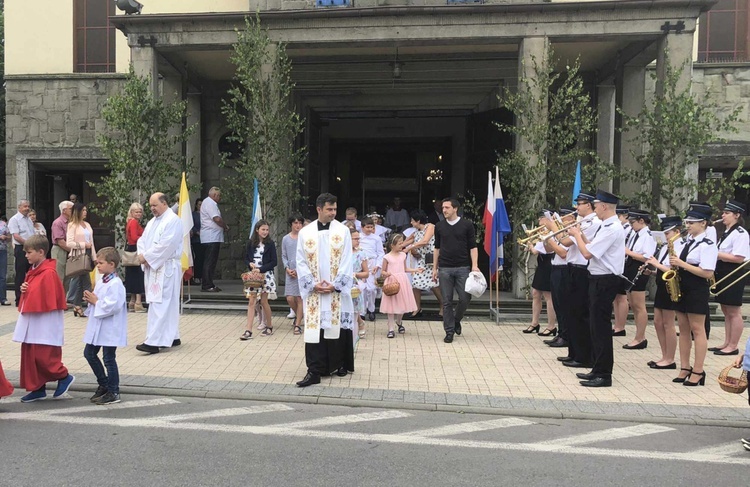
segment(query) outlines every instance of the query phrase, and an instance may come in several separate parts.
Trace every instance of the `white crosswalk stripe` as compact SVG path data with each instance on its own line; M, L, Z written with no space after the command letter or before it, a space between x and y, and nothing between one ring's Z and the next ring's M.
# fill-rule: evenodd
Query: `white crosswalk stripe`
M411 414L406 412L395 410L388 410L386 411L340 416L333 416L295 422L269 425L268 428L290 428L294 429L322 427L354 423L383 420L384 419L392 419L409 417Z
M106 406L95 405L95 404L85 406L38 411L41 414L59 414L57 415L67 414L91 412L95 411L100 412L108 410L116 410L167 405L175 404L179 404L179 401L169 398L157 398L157 399L134 401L130 401L118 403Z
M666 426L651 424L641 424L638 425L620 428L613 428L561 438L543 442L547 446L557 446L562 447L622 439L672 431L675 429Z
M525 426L534 424L533 422L517 418L502 418L499 419L477 422L460 423L433 428L426 429L407 432L404 434L423 437L434 437L456 435L466 433L470 433L517 426Z
M723 457L746 452L739 441L733 441L733 442L700 449L689 452L699 457Z
M249 407L231 408L214 410L192 413L152 417L150 420L159 421L180 421L211 418L238 416L271 412L292 411L294 408L281 404L268 404L270 405Z

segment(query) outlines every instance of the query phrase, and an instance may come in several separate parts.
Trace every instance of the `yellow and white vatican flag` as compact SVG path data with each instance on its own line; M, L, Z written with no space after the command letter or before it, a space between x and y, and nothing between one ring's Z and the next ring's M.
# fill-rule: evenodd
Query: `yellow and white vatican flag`
M190 238L190 233L193 227L193 220L190 202L190 197L187 187L185 174L183 171L179 197L178 216L181 221L183 229L183 248L181 258L181 266L183 274L183 280L187 280L191 278L193 274L192 268L193 262Z

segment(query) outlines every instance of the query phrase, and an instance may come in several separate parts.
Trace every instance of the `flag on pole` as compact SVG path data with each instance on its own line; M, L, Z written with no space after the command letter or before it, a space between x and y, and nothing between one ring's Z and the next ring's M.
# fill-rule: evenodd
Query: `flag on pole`
M482 221L483 221L485 231L484 236L484 249L492 262L493 246L496 240L496 234L494 230L494 216L496 204L493 192L492 179L492 175L491 171L488 171L488 192Z
M190 279L193 274L192 270L193 262L190 238L190 234L194 224L191 211L190 198L186 183L186 177L183 171L179 196L178 211L178 216L181 220L183 231L183 247L181 257L181 267L183 274L183 280Z
M262 212L260 203L258 181L257 179L254 179L254 186L253 207L252 211L250 233L249 237L252 238L253 231L257 222L262 219Z
M572 203L573 207L577 206L577 202L576 200L577 196L581 193L581 163L580 159L577 163L577 166L575 175L575 179L573 188Z
M491 278L494 280L496 272L503 269L504 261L504 255L503 244L505 235L509 235L512 231L504 201L499 179L499 168L496 166L496 172L494 192L495 203L494 222L494 232L497 236L494 248L495 250L495 256L491 260Z

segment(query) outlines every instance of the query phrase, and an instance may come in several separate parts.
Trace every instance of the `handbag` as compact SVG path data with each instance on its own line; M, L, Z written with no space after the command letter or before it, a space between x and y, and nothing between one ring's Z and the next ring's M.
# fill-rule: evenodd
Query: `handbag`
M74 250L73 253L68 256L66 260L66 266L65 277L75 277L89 273L93 270L93 263L90 255L87 251Z
M137 251L132 251L122 250L121 253L121 265L124 267L133 267L141 265L137 256Z

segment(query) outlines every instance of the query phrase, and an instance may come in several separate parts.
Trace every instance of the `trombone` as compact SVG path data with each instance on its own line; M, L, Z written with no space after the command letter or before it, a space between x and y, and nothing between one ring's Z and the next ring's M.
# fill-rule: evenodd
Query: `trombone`
M726 281L731 277L745 268L750 264L750 260L744 262L739 266L731 272L718 281L712 284L709 289L709 292L712 297L716 297L739 282L745 279L750 274L750 270L745 271L743 274L735 279L729 284L725 286L721 289L717 291L716 290L719 286L721 284Z

